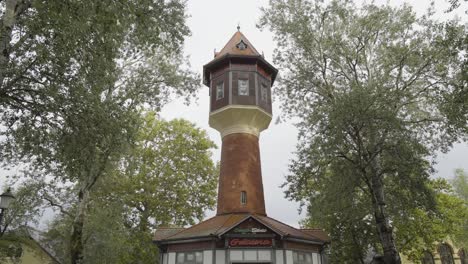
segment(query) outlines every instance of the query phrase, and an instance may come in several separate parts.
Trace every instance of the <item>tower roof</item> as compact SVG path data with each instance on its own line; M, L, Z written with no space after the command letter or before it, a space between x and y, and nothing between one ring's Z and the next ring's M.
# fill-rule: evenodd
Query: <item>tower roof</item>
M224 67L224 65L232 60L254 63L257 63L262 66L264 70L266 70L271 76L272 86L279 71L276 68L264 59L263 55L259 53L243 33L238 30L234 34L224 47L222 48L220 52L215 52L214 59L205 65L204 64L203 77L203 81L205 85L209 86L210 80L210 71L219 67Z
M231 38L223 48L220 52L216 52L215 54L215 58L221 57L222 56L226 54L237 55L248 55L259 56L260 54L245 36L239 31L237 31Z

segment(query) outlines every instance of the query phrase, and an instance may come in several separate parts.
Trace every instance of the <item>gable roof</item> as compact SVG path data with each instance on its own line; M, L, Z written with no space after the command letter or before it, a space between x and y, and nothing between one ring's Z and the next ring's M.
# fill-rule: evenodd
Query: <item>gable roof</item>
M159 243L181 240L215 237L219 237L225 234L243 222L250 218L254 219L271 230L282 238L293 238L320 243L325 243L327 240L322 239L322 237L317 236L310 232L305 232L288 225L269 217L265 216L249 214L227 214L223 215L217 215L189 228L182 229L169 235L164 228L156 230L154 237L154 242Z
M231 38L219 53L215 53L215 58L218 58L226 54L237 55L248 55L259 56L260 54L254 47L246 37L239 31L237 31ZM238 48L238 44L242 42L246 45L245 49Z

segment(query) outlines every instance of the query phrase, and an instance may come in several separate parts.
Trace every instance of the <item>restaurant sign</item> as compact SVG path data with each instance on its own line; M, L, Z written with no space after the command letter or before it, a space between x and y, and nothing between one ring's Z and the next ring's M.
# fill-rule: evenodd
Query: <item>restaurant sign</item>
M266 233L267 231L267 229L263 228L257 228L253 227L251 228L235 228L234 231L236 233Z
M271 238L230 238L228 242L229 247L270 247L274 244Z

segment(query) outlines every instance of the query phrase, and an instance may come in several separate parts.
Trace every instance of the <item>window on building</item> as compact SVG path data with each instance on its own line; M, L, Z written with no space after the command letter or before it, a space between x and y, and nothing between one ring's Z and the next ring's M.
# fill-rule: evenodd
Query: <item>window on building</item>
M267 85L263 83L261 85L261 101L266 102L267 102L268 96L268 94Z
M224 84L225 83L221 82L216 85L216 100L218 100L224 97Z
M247 195L245 191L241 191L241 197L240 195L241 204L244 205L247 203Z
M307 252L297 251L293 251L293 264L312 264L312 257L311 253Z
M460 249L458 253L461 263L462 264L468 264L468 256L465 250L464 249Z
M238 95L243 96L248 96L249 94L249 89L248 80L246 79L239 79L238 82Z
M421 263L424 264L435 264L432 254L428 251L425 251L423 254L423 256L421 260Z
M203 253L200 251L194 251L190 252L181 252L177 253L177 255L176 260L177 264L202 264L203 262Z
M440 256L441 262L443 264L454 264L454 261L451 247L447 244L443 243L444 244L440 244L438 248L438 252Z

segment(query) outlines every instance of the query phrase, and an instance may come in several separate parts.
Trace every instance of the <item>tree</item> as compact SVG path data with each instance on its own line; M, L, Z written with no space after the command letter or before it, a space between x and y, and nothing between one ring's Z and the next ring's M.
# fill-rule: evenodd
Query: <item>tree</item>
M153 113L149 113L144 116L144 120L138 132L136 143L130 152L124 158L112 181L115 185L108 186L109 190L100 193L104 196L96 200L103 201L118 201L124 205L126 213L125 218L126 226L130 228L128 232L134 238L130 240L134 242L129 251L134 259L146 260L150 264L156 259L157 250L151 242L153 233L158 226L185 226L203 220L205 209L213 209L215 202L217 179L217 170L211 158L211 150L216 147L205 132L186 120L178 119L167 121L160 119ZM98 205L94 208L103 208Z
M152 234L157 227L172 225L183 226L202 219L205 210L214 207L217 178L217 170L211 159L211 149L215 147L204 131L185 120L164 121L156 117L155 113L147 113L138 131L136 141L130 152L126 154L110 176L98 182L90 199L88 219L84 231L85 248L84 263L154 263L159 252L152 242ZM47 244L56 249L64 262L68 262L67 255L67 238L71 235L68 228L72 223L71 218L64 214L57 218L48 231Z
M464 203L465 210L468 210L468 176L466 172L462 169L457 169L453 178L451 181L451 185L453 186L454 192ZM454 234L453 238L456 243L460 245L460 247L468 248L468 215L464 220L462 227L458 231L458 232Z
M397 244L403 254L405 254L411 260L415 262L419 261L423 255L425 250L432 249L441 241L459 236L468 217L468 208L464 202L456 196L448 182L444 178L430 181L430 187L435 191L436 207L432 210L426 210L423 208L409 208L405 210L406 214L397 214L394 218L397 240Z
M450 6L446 12L451 12L455 10L460 7L461 3L462 4L460 0L450 0L446 1L450 4ZM461 1L468 2L468 0L463 0ZM466 14L468 11L467 9L465 12Z
M0 2L2 26L0 43L2 52L0 62L0 110L2 114L2 134L1 158L6 164L15 161L28 163L31 170L37 171L43 176L55 177L56 182L72 182L77 184L75 191L77 205L72 226L70 254L74 263L79 263L83 258L83 228L85 224L92 190L95 184L120 158L134 139L139 112L144 107L160 108L171 93L190 94L199 87L199 78L187 68L182 52L183 39L190 33L185 23L185 2L176 0L166 1L137 0L133 1L70 1L11 0Z
M322 195L322 201L333 204L335 199L349 199L348 203L364 202L362 206L369 209L379 246L375 250L383 253L385 263L401 263L395 240L393 220L398 212L399 203L428 210L434 208L435 198L427 184L432 168L426 157L433 155L434 148L446 150L456 138L466 132L467 120L461 119L451 122L447 105L453 106L454 102L448 101L455 85L461 82L459 75L462 71L462 56L453 45L466 35L466 29L453 22L446 26L431 19L431 12L418 18L409 6L396 7L367 4L358 7L350 1L336 1L326 4L321 1L292 1L272 0L269 7L264 9L260 27L270 27L273 32L278 46L275 53L275 61L283 72L281 82L277 89L287 115L299 117L299 135L298 156L291 165L291 174L287 178L287 196L298 201L311 201ZM324 188L331 191L323 194L323 185L338 184L343 186L343 191L332 187ZM308 211L314 215L313 207Z
M30 194L35 194L37 189L35 185L29 182L25 182L19 186L13 191L15 198L11 204L9 209L5 211L0 228L0 237L4 235L7 229L14 230L26 226L33 224L37 224L38 215L39 217L42 213L41 206L41 201L36 196Z

